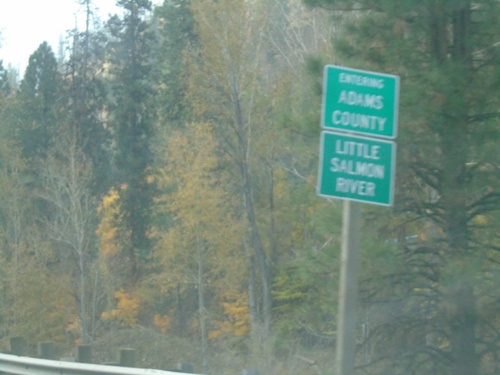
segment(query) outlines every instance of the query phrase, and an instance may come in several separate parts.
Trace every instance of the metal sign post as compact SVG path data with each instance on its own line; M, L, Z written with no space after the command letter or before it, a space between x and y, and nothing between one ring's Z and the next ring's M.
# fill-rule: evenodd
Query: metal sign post
M341 259L339 297L339 312L337 328L336 357L336 375L354 375L355 351L355 336L357 313L358 279L359 257L359 246L361 219L361 203L353 201L348 200L344 201L343 217L342 238Z

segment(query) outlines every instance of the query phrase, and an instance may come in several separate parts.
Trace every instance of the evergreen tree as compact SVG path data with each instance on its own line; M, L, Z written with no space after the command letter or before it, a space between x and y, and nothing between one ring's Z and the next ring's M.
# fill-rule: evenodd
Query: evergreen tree
M9 94L11 89L8 77L8 73L6 69L3 66L3 62L4 61L0 60L0 94Z
M498 173L487 166L498 163L495 143L499 135L499 103L500 61L498 51L498 25L500 18L500 5L498 1L394 1L357 1L309 0L305 3L340 11L354 10L358 13L336 45L344 65L398 74L402 77L401 91L398 190L395 213L401 213L394 227L402 233L411 228L420 232L420 240L408 243L406 235L397 235L400 250L398 266L380 280L389 280L388 289L370 282L366 294L373 303L378 301L370 337L376 357L365 358L373 373L400 372L418 374L441 374L466 375L493 374L498 372L499 345L498 322L487 306L496 305L500 297L497 290L491 295L488 278L499 270L487 258L498 262L498 254L491 256L497 240L477 230L477 220L483 215L488 221L499 204Z
M151 245L148 235L150 220L153 188L148 178L152 161L151 143L153 136L153 113L151 105L155 86L151 80L151 52L152 36L148 23L143 19L151 9L151 2L146 0L121 0L117 3L127 12L122 20L116 15L109 20L108 25L113 40L112 47L113 56L112 63L113 84L112 93L114 102L112 124L115 147L114 161L116 169L116 183L125 187L120 198L123 211L123 224L130 236L128 248L124 250L129 263L132 280L138 277L139 261L147 258Z
M57 131L58 111L58 106L60 106L61 90L61 78L58 71L56 58L51 48L47 42L43 42L31 56L23 79L21 82L19 92L19 104L17 118L19 135L25 157L31 157L44 156L51 145L54 133Z
M77 142L82 146L85 153L92 162L95 180L92 185L93 193L102 195L108 191L112 182L110 174L111 164L111 134L106 128L106 119L104 115L108 101L104 75L105 63L105 47L107 39L102 29L92 30L90 24L92 11L89 0L85 0L86 8L86 29L82 32L73 30L72 37L71 55L69 60L65 65L65 89L67 93L65 97L68 118L67 122L73 124L79 138Z
M188 104L186 99L187 67L185 56L186 47L196 45L196 37L194 32L193 17L190 7L192 0L176 0L165 2L162 6L156 7L153 20L153 26L157 36L157 42L155 56L155 77L164 84L159 86L156 102L158 110L158 124L162 129L166 129L167 125L183 125L188 116Z

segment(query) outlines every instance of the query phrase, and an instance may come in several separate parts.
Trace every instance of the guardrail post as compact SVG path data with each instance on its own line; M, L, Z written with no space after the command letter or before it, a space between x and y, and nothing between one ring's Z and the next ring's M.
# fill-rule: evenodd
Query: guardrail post
M259 370L253 369L246 369L244 370L243 371L243 375L260 375L260 374Z
M183 373L194 374L194 365L190 363L178 363L178 370Z
M91 346L89 345L78 345L77 347L76 362L81 363L91 363Z
M135 367L135 350L131 348L120 348L118 354L118 364L119 366L128 367Z
M47 359L51 360L54 359L54 347L53 342L41 342L39 343L38 344L38 357L42 359Z
M19 356L23 356L25 353L25 341L23 337L17 336L15 337L10 337L9 342L10 340L10 350L11 354Z

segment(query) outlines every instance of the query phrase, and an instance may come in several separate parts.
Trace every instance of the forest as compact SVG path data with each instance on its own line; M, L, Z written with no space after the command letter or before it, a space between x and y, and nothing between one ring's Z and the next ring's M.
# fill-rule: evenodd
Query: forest
M45 41L31 55L24 73L0 63L0 352L8 351L8 337L23 336L34 351L38 342L53 341L59 356L70 355L76 344L90 344L97 361L109 361L115 347L135 347L140 367L171 368L178 362L193 363L198 374L236 374L247 368L258 369L262 375L334 374L343 201L316 195L318 167L323 66L331 64L400 76L398 144L394 203L391 207L363 204L355 366L358 375L500 375L500 0L167 0L154 8L149 0L116 0L123 13L102 21L93 16L99 0L77 0L86 16L84 28L69 31L57 52Z

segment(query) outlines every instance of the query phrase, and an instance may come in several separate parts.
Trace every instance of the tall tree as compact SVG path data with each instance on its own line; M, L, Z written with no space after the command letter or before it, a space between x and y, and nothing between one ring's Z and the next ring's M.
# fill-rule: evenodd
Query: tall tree
M257 290L252 279L253 272L249 272L251 309L255 314L258 310L253 301L258 302L262 309L261 320L264 336L268 336L271 328L272 300L272 256L268 253L258 222L255 199L255 184L252 173L253 141L254 133L261 123L257 119L265 110L259 111L256 104L259 88L259 65L262 61L265 25L262 8L244 1L218 1L198 1L192 6L200 48L193 57L190 75L190 95L197 114L214 121L217 133L231 158L236 172L239 177L239 190L242 195L243 211L249 226L248 239L248 251L249 267L258 271L262 293L256 300L251 298ZM255 326L253 331L257 332L259 327ZM258 322L259 318L252 321Z
M117 3L126 11L122 20L116 15L109 20L108 26L112 36L113 55L112 62L113 86L112 128L116 148L114 158L116 169L116 184L126 186L120 197L124 224L130 237L123 252L129 260L131 276L131 282L139 276L139 262L146 259L151 247L151 241L148 235L153 189L148 177L152 161L151 143L153 135L153 114L151 102L155 87L151 79L151 34L148 25L144 18L151 9L151 2L146 0L121 0Z
M82 343L87 344L92 341L93 335L92 318L90 312L91 303L94 299L92 292L98 293L89 287L94 284L90 279L93 262L96 257L95 250L95 226L96 222L95 203L91 196L90 187L92 180L92 172L91 165L82 148L78 143L78 137L74 129L67 127L61 130L54 148L46 160L43 172L43 190L40 195L47 203L50 209L50 215L46 221L49 236L54 242L54 246L61 251L60 259L62 260L67 273L73 279L75 302L77 308L81 330L80 337Z
M5 94L3 95L10 93L10 84L7 70L4 68L2 59L1 61L0 59L0 94Z
M208 337L210 318L209 308L215 305L213 296L219 296L232 290L239 292L243 263L240 255L243 223L235 217L234 203L227 191L227 177L221 167L222 161L217 152L218 144L213 133L213 127L208 123L190 124L185 133L172 135L167 148L168 158L166 166L160 170L159 183L166 191L159 203L174 215L174 225L162 238L155 253L164 269L159 277L162 287L167 290L175 290L180 282L195 285L197 293L197 311L201 348L203 371L207 372L209 368Z
M398 304L396 319L386 322L386 340L395 327L407 337L392 342L392 354L389 349L378 354L397 357L406 370L416 374L432 372L442 374L475 375L497 371L491 365L499 353L498 334L493 339L487 331L492 328L482 307L500 297L483 296L484 277L495 268L483 260L490 250L496 248L495 241L479 235L474 220L480 215L489 215L498 208L500 196L494 182L499 180L497 172L487 173L488 165L497 165L498 155L489 144L499 137L498 95L500 64L498 53L498 33L494 25L499 23L500 7L499 1L418 1L396 2L308 0L309 4L321 5L332 9L357 11L359 17L349 26L337 46L343 57L343 63L402 75L402 86L399 177L401 182L396 208L407 213L401 220L419 222L428 240L401 245L403 265L408 272L392 280L398 283L398 295L404 294L404 304Z
M58 112L57 108L60 104L61 90L61 78L59 73L55 56L51 48L47 42L43 42L31 56L19 89L18 128L19 135L25 157L31 157L44 156L52 143L53 137L57 130Z
M85 29L81 32L75 29L71 33L71 44L70 57L63 67L65 81L67 117L67 122L73 125L79 138L77 142L82 146L87 157L92 161L95 180L92 185L92 189L95 194L104 194L110 188L112 181L110 172L111 168L111 133L106 127L106 107L108 103L108 92L105 82L105 47L107 40L104 32L97 24L91 0L83 0L79 2L85 6Z
M188 118L189 112L189 103L186 99L187 80L186 48L196 44L196 36L194 32L194 22L192 13L190 8L191 0L176 0L166 2L154 9L154 16L152 20L152 27L157 36L155 48L154 77L161 83L158 88L158 93L155 100L158 112L157 125L163 131L167 131L174 125L183 125Z
M54 267L59 261L41 227L35 203L36 198L26 176L26 163L21 156L21 150L14 146L12 141L4 137L0 143L0 158L1 162L0 175L0 236L2 243L2 252L0 256L0 293L1 327L2 335L20 335L38 340L52 340L58 345L65 344L67 323L73 320L75 312L70 296L70 288L66 288L68 278Z

